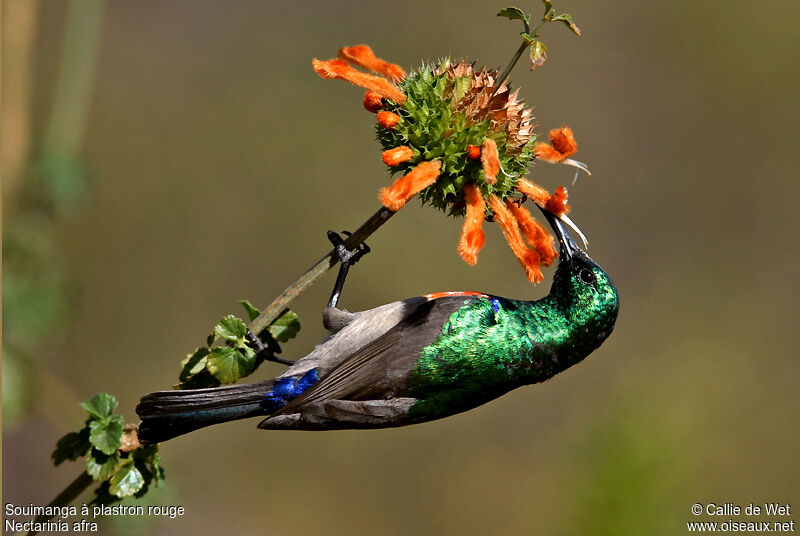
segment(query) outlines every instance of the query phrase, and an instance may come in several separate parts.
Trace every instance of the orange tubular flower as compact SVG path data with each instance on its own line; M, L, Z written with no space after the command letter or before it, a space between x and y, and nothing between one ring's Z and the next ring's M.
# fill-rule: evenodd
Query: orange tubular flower
M577 152L578 146L572 131L568 126L563 126L559 129L550 130L549 136L553 147L565 158L566 158Z
M398 82L405 77L405 72L400 66L387 62L376 57L370 47L362 44L350 47L343 47L338 52L339 57L346 60L351 63L386 77L394 82Z
M586 165L569 157L578 151L578 146L572 131L569 127L564 126L559 129L551 130L549 134L551 144L539 142L534 147L534 156L539 159L551 163L560 163L574 167L591 175L590 171Z
M485 243L485 236L482 227L485 211L485 203L477 186L473 183L469 183L464 186L466 209L465 221L462 229L462 233L458 245L458 254L469 264L474 266L477 262L477 255Z
M551 196L550 196L549 192L540 186L532 183L524 179L519 179L516 189L541 207L544 207Z
M534 153L535 157L540 160L551 163L560 163L565 158L557 150L547 143L539 142L535 144Z
M363 105L364 104L365 109L373 113L377 113L379 111L384 107L383 98L381 95L373 91L367 91L365 94Z
M377 113L377 120L379 124L385 128L389 129L393 129L400 122L401 118L400 116L392 112L388 111L381 111Z
M405 146L401 146L387 150L382 153L382 161L388 166L392 167L412 159L414 154L412 148Z
M499 155L496 143L493 139L488 138L483 141L481 152L481 160L487 184L493 184L497 181L496 177L500 170L500 166Z
M481 150L478 146L469 144L467 148L467 152L468 158L472 160L476 160L480 158L481 154Z
M506 199L506 205L516 219L527 242L533 246L543 265L550 266L556 258L558 254L554 246L554 239L544 227L541 223L534 219L528 210L510 199Z
M385 78L361 72L353 68L345 61L340 59L324 60L313 59L312 64L314 69L321 77L329 79L339 79L346 80L356 85L375 92L398 103L403 103L406 99L406 95L392 83Z
M441 163L438 161L427 161L419 164L414 169L404 176L396 180L391 187L383 188L379 191L379 200L388 209L396 212L402 208L409 199L435 182L439 175L441 168Z
M542 142L536 143L534 150L536 157L542 160L553 163L557 163L561 162L573 154L577 151L577 144L572 131L569 127L564 126L559 129L554 129L550 131L549 136L552 145Z
M490 196L488 200L490 207L494 213L495 219L500 226L503 233L512 251L524 269L527 277L529 281L536 283L543 281L543 277L539 265L539 257L535 250L531 250L525 245L518 226L517 221L506 207L502 201L495 196Z
M567 202L567 191L563 186L559 186L544 206L544 208L551 212L556 216L560 216L569 212L570 208Z

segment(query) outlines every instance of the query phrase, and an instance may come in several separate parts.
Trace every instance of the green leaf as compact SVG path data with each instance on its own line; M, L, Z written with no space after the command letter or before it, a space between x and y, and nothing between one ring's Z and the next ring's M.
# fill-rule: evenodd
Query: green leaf
M107 480L114 472L116 467L120 460L116 450L111 456L107 455L96 449L92 449L86 459L87 473L96 481Z
M210 350L206 347L202 347L195 350L194 354L187 354L187 357L181 362L182 368L179 378L179 382L186 382L193 376L203 371L206 367L207 357L210 353Z
M251 348L246 345L242 344L237 346L237 349L244 355L245 359L254 361L256 356L256 352Z
M546 47L542 41L536 40L532 43L530 52L531 66L532 71L539 67L543 65L546 60Z
M214 328L214 332L219 336L230 341L237 341L245 338L246 331L246 325L242 320L232 315L228 315L219 321Z
M296 336L301 327L297 314L292 311L287 309L276 319L271 323L268 329L273 338L280 342L286 342Z
M106 455L112 455L121 445L121 441L124 430L124 420L122 416L118 415L113 415L105 419L99 420L93 420L89 423L90 433L90 440L93 446Z
M256 319L262 312L252 305L249 301L245 299L246 300L239 300L239 303L246 309L248 316L249 320L252 321Z
M237 349L226 347L219 347L213 349L207 359L207 368L211 374L223 384L227 384L234 383L242 377L247 376L252 370L254 363L253 359L250 359L244 355Z
M109 492L113 495L120 498L130 496L134 494L144 486L144 479L141 473L135 466L133 458L127 458L117 469L110 481Z
M526 25L529 25L530 19L530 14L526 13L519 8L512 6L510 6L503 9L497 13L497 17L503 17L507 18L511 20L522 20Z
M54 451L51 456L55 466L57 466L67 460L73 461L87 453L91 447L91 443L89 438L90 432L89 427L87 426L78 432L71 432L63 436L57 443Z
M98 393L91 398L81 403L81 407L93 417L97 419L104 419L112 415L118 404L118 403L114 397L106 393Z
M163 482L164 474L164 470L161 466L161 457L158 444L149 446L150 450L144 457L144 461L148 466L153 475L156 486L160 487Z
M563 14L555 16L550 20L557 21L562 22L574 33L579 36L581 35L580 29L574 24L572 17L568 14Z
M143 476L145 483L141 490L135 495L138 497L143 496L146 492L151 482L155 483L156 487L161 487L164 476L164 470L160 465L161 460L158 444L140 447L133 451L133 457L135 461L135 465Z

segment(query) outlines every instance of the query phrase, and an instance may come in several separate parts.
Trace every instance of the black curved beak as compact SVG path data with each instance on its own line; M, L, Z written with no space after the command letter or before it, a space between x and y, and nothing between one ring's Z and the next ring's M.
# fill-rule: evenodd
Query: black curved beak
M559 241L560 245L560 254L563 260L567 260L580 253L586 255L568 231L565 223L551 212L541 207L539 207L553 230L555 235Z

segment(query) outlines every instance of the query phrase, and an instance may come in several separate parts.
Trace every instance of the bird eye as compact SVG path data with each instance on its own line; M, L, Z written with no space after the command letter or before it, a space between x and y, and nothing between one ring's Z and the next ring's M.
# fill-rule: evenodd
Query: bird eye
M593 272L589 269L585 268L580 271L578 275L581 281L587 284L591 284L595 281L595 277Z

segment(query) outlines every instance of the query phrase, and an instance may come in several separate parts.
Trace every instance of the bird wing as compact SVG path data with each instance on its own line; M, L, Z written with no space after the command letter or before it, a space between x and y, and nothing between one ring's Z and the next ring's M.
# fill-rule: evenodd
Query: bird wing
M376 400L403 395L407 376L418 360L420 350L432 342L441 332L442 327L452 313L466 302L464 297L448 296L421 302L391 329L354 352L326 375L302 394L275 412L271 416L294 413L307 404L328 400Z

